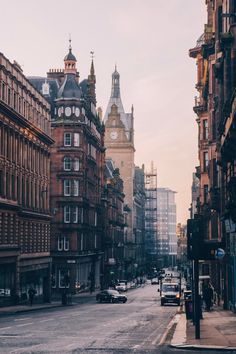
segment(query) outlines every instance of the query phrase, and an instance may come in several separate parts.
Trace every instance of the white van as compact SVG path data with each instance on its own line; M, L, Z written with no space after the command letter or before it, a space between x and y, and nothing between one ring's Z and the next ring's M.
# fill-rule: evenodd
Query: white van
M180 305L180 295L181 297L180 285L177 283L166 282L168 283L163 282L160 290L161 300L161 306L164 306L165 303L174 303L178 305Z
M127 291L127 286L126 282L120 282L115 286L116 290L124 292Z

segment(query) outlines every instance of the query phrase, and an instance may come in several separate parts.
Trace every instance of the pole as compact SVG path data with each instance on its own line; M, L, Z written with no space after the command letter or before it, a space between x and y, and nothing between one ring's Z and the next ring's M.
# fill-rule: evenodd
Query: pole
M200 312L199 285L199 262L198 260L194 260L194 310L195 328L195 339L200 339Z
M192 320L194 326L195 324L195 310L194 295L195 291L194 290L194 261L191 261L191 281L192 297Z

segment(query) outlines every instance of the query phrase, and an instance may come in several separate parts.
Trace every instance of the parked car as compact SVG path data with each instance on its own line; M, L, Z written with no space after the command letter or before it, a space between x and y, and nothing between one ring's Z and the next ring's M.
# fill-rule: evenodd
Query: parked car
M115 289L118 291L122 291L123 292L127 291L127 286L126 282L120 282L116 285Z
M154 285L160 284L159 283L159 282L158 278L152 278L151 280L151 284Z
M121 294L116 290L111 290L107 289L109 290L104 290L97 294L96 297L96 301L101 302L117 303L121 302L123 303L127 302L127 298L125 295Z

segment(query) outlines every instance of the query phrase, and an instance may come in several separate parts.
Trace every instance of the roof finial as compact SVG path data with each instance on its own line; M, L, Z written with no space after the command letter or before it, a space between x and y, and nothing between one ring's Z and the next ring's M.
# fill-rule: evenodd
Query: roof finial
M90 51L92 61L93 61L94 55L94 51Z
M117 71L117 63L115 61L115 71Z
M71 42L71 34L69 32L69 49L70 53L72 49Z

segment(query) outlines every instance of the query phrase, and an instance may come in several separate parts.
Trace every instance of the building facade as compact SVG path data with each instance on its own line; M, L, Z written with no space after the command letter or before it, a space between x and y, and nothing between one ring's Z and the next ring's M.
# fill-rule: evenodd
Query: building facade
M145 187L145 177L144 164L141 168L135 165L134 189L134 231L136 250L136 262L134 266L133 273L135 277L143 275L146 271L146 264L145 241L145 204L146 200Z
M151 169L145 173L145 245L146 261L148 272L150 273L152 268L157 266L159 268L162 263L158 258L158 247L157 224L157 171L152 162L151 165Z
M113 162L110 158L106 160L105 183L104 193L103 197L106 203L104 208L105 212L104 219L104 235L105 233L104 242L104 282L103 287L107 288L116 284L118 280L125 279L125 269L124 246L124 229L125 225L124 212L124 203L123 182L120 176L119 170L115 167Z
M205 243L215 245L213 250L219 247L224 248L226 255L223 261L214 260L205 262L204 272L208 272L215 289L224 299L224 306L235 310L236 298L236 288L235 277L236 273L235 230L235 192L236 188L234 183L235 175L235 108L236 66L235 58L236 38L236 6L235 1L225 0L207 0L207 23L202 35L194 48L190 50L190 56L196 59L198 72L197 84L198 94L194 108L197 118L199 133L200 193L199 214L203 221L203 226Z
M37 291L37 298L46 301L50 301L50 274L51 268L50 245L50 220L49 193L50 171L50 148L53 142L51 135L50 116L50 105L42 94L38 92L24 75L21 68L16 62L12 63L0 52L0 290L0 304L26 301L28 297L28 291L31 286Z
M64 59L64 70L50 69L47 78L32 78L32 82L43 91L45 95L52 103L52 134L55 142L51 150L51 176L50 201L52 212L51 254L53 259L52 272L52 285L53 293L75 292L87 289L93 290L101 286L102 278L102 259L103 217L102 194L104 186L104 170L105 166L104 153L104 127L98 116L96 108L96 94L95 90L96 78L94 69L93 59L88 78L80 82L76 65L77 61L70 46L69 52ZM42 86L48 84L48 89Z
M162 262L161 266L176 266L177 247L176 224L176 213L175 192L167 188L157 188L157 220L158 256L161 262Z
M104 118L105 128L105 137L106 157L111 159L115 162L115 167L119 169L121 177L124 183L125 205L124 209L125 213L126 226L125 231L125 256L127 273L131 278L133 269L135 262L135 240L133 226L133 206L134 184L134 154L135 150L134 146L133 107L130 113L125 113L121 99L120 90L120 76L116 69L112 75L112 84L111 95Z

